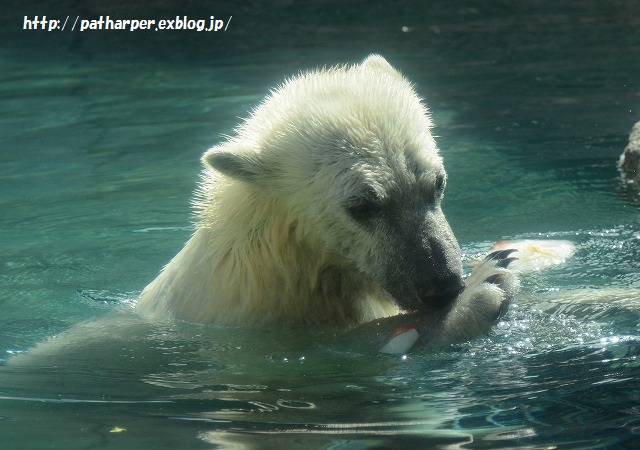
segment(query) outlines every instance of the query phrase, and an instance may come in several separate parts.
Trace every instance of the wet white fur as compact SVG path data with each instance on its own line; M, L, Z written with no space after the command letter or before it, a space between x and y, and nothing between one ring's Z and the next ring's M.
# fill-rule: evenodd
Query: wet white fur
M640 187L640 120L633 127L629 137L629 142L619 160L619 166L623 174L623 178L628 184L636 187Z

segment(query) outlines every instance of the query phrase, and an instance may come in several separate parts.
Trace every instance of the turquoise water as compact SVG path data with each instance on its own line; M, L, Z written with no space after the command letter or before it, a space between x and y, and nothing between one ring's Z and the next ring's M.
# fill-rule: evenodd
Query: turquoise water
M219 4L214 11L189 3L157 11L115 2L106 9L44 3L9 9L2 17L0 56L0 237L3 251L0 264L0 447L34 449L155 448L423 448L451 446L462 448L638 448L640 437L640 196L622 186L616 164L632 124L640 118L640 4L633 1L577 1L572 7L542 0L531 6L501 2L378 2L274 2L269 6ZM408 76L431 107L450 180L444 207L467 261L487 251L495 240L525 238L567 239L577 246L576 256L562 267L524 277L522 291L508 315L488 336L435 353L398 357L336 350L298 330L225 329L182 323L144 325L128 309L134 298L191 235L189 200L197 179L200 154L226 134L275 83L305 67L360 60L372 51L380 52ZM207 35L186 32L135 34L25 32L19 29L25 14L148 17L234 15L227 34ZM49 337L85 321L58 355L40 358L36 367L8 366L5 361Z

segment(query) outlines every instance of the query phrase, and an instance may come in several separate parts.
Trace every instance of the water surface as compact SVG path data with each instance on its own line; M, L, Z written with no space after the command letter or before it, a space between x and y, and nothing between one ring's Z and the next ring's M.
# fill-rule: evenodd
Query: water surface
M108 7L76 7L70 2L17 6L4 13L0 60L0 137L0 224L3 254L0 269L0 447L5 448L284 448L424 448L450 446L464 448L635 448L640 446L640 297L640 196L622 186L616 164L632 124L640 118L640 7L635 1L589 1L570 5L547 1L526 5L499 2L313 2L242 6L220 3L216 12L188 2L161 10L115 2ZM495 240L525 238L568 239L577 246L575 257L559 268L526 276L515 306L490 335L435 353L412 353L403 357L335 350L302 330L244 330L176 323L145 324L128 309L138 293L179 249L192 232L189 203L198 176L200 154L221 139L274 84L304 68L356 61L379 51L410 78L430 106L450 180L444 208L468 261L487 251ZM24 14L145 17L235 15L227 34L55 34L19 30ZM37 368L9 366L5 360L83 321L72 342L55 356L40 358Z

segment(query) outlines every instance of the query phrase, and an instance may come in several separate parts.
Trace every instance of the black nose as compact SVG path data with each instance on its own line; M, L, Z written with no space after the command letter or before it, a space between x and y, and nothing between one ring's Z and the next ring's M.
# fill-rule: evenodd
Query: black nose
M457 298L464 288L465 284L461 276L456 274L452 274L439 280L436 286L437 295L435 301L437 306L446 306L453 302Z

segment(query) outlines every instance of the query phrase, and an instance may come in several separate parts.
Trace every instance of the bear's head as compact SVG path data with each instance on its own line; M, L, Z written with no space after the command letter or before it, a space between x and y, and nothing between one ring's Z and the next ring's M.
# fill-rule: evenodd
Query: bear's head
M463 288L460 248L441 209L447 176L430 130L431 124L428 113L409 82L380 56L372 55L359 65L308 72L287 81L269 96L236 131L237 135L206 153L203 158L205 164L277 201L306 228L302 235L321 243L334 257L330 264L360 273L366 283L376 284L393 296L402 308L410 310L448 305Z

